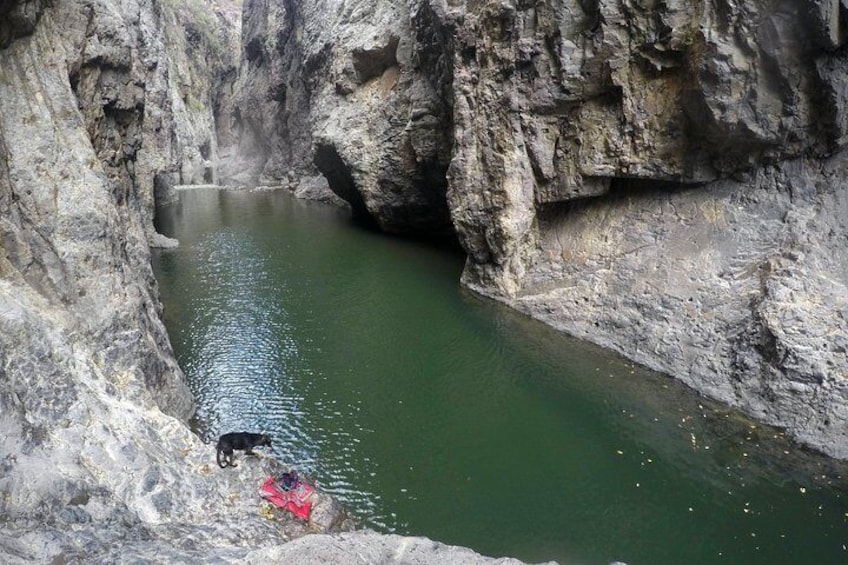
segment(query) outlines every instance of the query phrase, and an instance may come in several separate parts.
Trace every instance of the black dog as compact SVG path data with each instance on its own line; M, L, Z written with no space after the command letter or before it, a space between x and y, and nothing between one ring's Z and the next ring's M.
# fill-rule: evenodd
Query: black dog
M271 440L269 435L246 432L234 432L221 435L217 443L216 450L216 459L219 467L224 468L228 466L235 467L234 458L234 450L244 450L246 455L254 455L252 448L259 446L266 446L271 447Z

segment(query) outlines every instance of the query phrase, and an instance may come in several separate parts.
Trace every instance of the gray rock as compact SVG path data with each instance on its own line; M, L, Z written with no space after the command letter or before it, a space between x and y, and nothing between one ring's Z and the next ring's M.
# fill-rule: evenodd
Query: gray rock
M848 458L848 357L845 352L848 257L845 253L845 109L847 103L844 3L839 0L687 2L676 0L647 5L609 0L535 2L412 0L407 3L367 1L248 6L246 45L257 45L246 74L258 73L259 63L287 72L271 73L276 88L255 90L244 99L256 101L261 92L285 92L285 104L265 98L261 105L242 104L246 112L276 117L259 133L269 161L309 155L336 194L388 232L454 232L469 256L462 283L572 334L599 343L788 431L796 439L836 457ZM285 39L262 45L262 37Z
M245 16L243 44L248 60L242 67L236 89L239 94L236 103L242 126L241 145L232 160L236 163L254 162L253 173L269 184L282 183L290 169L305 177L323 174L333 192L348 202L354 213L375 220L384 230L398 232L439 233L452 231L445 196L447 184L445 177L449 156L449 113L427 69L438 63L419 58L406 5L370 0L353 8L344 2L329 6L319 3L262 3L250 7Z
M175 248L179 246L179 241L176 239L167 237L157 232L151 236L150 243L150 247L153 248L170 249Z
M244 562L248 564L275 563L296 563L304 565L319 565L330 563L341 565L353 565L363 563L418 565L438 563L448 563L458 565L478 565L486 564L509 565L521 565L520 561L509 558L494 559L480 555L466 548L451 546L420 537L405 537L393 535L382 535L367 531L361 531L330 536L326 535L316 535L303 537L283 546L259 550L249 553Z

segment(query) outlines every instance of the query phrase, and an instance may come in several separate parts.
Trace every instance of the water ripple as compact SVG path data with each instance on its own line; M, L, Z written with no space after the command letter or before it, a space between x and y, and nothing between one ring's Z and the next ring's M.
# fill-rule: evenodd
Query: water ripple
M198 423L208 439L233 430L265 431L274 437L273 455L310 476L341 500L361 523L381 531L427 536L472 547L489 555L514 555L526 561L611 562L611 556L635 563L707 563L844 562L847 472L836 470L807 454L798 455L784 439L737 416L730 417L668 381L457 289L462 261L411 243L352 229L348 219L325 207L310 207L279 194L206 193L193 191L181 195L181 209L168 220L182 246L157 257L168 331L198 403Z

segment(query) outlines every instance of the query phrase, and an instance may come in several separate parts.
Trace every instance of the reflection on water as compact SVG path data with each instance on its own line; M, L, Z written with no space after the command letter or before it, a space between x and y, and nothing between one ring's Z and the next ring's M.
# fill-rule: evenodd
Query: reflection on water
M694 395L674 383L467 292L457 286L463 257L355 228L344 213L320 204L297 201L282 193L244 193L195 190L183 192L179 203L160 211L160 230L181 240L179 249L157 253L154 265L165 305L165 318L177 355L199 403L198 423L207 440L234 430L268 431L274 436L274 455L316 477L323 488L336 494L363 524L381 531L424 536L470 547L486 555L512 555L528 561L592 564L621 560L632 564L727 563L845 563L848 531L845 466L794 448L775 430L757 425Z

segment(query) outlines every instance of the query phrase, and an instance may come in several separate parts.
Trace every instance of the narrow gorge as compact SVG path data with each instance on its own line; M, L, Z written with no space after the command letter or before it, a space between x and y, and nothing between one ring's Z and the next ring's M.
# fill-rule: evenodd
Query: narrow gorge
M800 444L837 459L848 459L848 5L839 0L311 0L127 0L0 0L0 479L0 554L4 563L258 562L518 563L419 538L354 531L333 497L322 497L312 524L270 520L257 511L256 484L280 466L267 458L220 475L209 447L189 427L196 406L170 345L150 252L179 244L155 230L155 208L176 199L176 185L280 186L303 198L333 202L385 233L459 246L467 256L461 283L575 337L603 346L785 432Z
M468 256L462 283L575 336L603 345L786 431L799 441L840 459L848 456L847 307L846 200L846 7L840 0L657 2L614 0L522 2L411 1L407 3L363 2L246 3L243 76L263 76L240 113L253 142L269 149L262 174L280 180L287 171L309 175L313 165L352 209L391 233L455 236Z
M216 182L219 143L227 144L230 121L215 122L215 115L227 113L236 66L232 17L239 9L222 3L214 12L203 2L81 0L0 1L0 313L0 554L4 563L247 562L354 563L364 554L376 560L394 554L425 562L483 563L491 560L470 551L425 540L357 531L330 538L319 533L351 529L333 497L318 495L309 524L292 519L280 522L260 513L257 487L269 473L281 473L280 465L267 458L218 476L213 447L205 444L187 425L196 408L161 321L161 305L150 262L151 247L171 247L178 243L154 231L154 205L174 198L174 184Z

